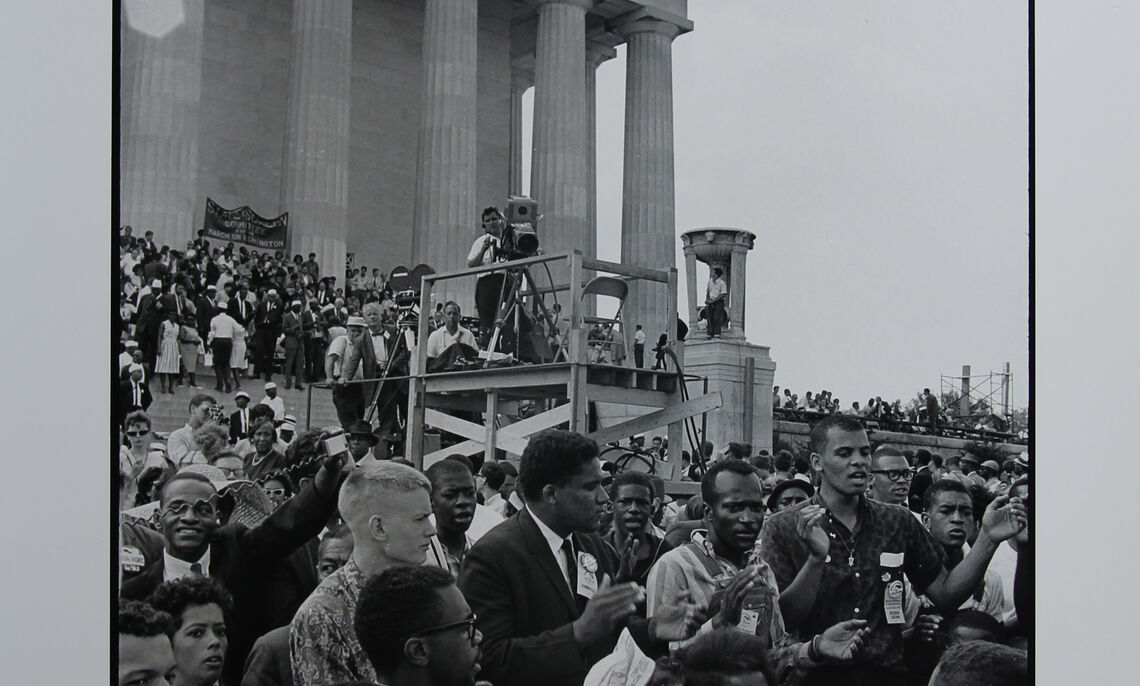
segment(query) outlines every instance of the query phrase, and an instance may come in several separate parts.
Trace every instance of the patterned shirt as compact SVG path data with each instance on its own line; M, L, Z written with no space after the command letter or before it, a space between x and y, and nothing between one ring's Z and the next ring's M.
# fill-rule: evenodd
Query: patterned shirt
M646 583L647 597L647 616L652 617L658 607L687 601L708 609L711 616L718 609L720 592L741 569L732 562L716 554L711 543L703 531L694 531L691 541L696 545L683 544L665 553L651 569ZM761 572L758 579L773 595L771 617L768 623L769 659L776 667L782 684L798 684L804 673L796 668L809 666L797 663L802 644L793 642L786 630L778 601L779 591L772 571L753 548L747 564L759 566ZM713 619L711 618L701 627L700 632L711 631ZM713 576L711 568L719 568L719 574Z
M377 677L367 656L357 640L353 624L356 607L365 579L355 561L351 558L346 565L326 578L301 605L292 622L289 633L290 661L296 686L320 686L356 681L375 681Z
M903 657L902 624L888 624L884 608L885 589L904 574L916 589L924 590L936 579L943 568L943 554L938 544L906 508L860 497L858 521L853 532L833 517L825 517L821 525L830 538L830 550L823 567L814 603L799 632L801 638L817 634L842 621L861 618L867 620L870 635L855 663L901 670ZM781 590L787 588L810 556L810 546L795 532L800 510L810 504L825 506L818 494L811 499L768 517L762 528L761 556L771 567Z

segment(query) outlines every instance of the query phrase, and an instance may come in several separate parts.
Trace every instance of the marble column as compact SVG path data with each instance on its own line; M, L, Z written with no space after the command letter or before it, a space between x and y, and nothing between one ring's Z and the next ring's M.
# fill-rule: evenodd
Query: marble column
M425 8L422 103L414 221L415 248L412 261L430 265L438 272L465 269L467 252L478 226L479 210L476 206L477 110L477 0L427 0ZM452 281L439 283L441 301L457 297L460 282Z
M616 56L616 51L609 46L594 44L587 40L585 70L586 114L587 190L587 204L586 241L582 249L585 254L593 257L597 257L597 235L598 231L597 216L597 130L596 70L601 63Z
M292 47L289 99L286 124L281 208L290 213L290 251L294 254L316 253L322 276L336 276L338 287L344 283L348 212L348 176L352 9L352 0L293 0Z
M733 247L727 271L731 276L729 292L728 312L730 320L730 330L726 333L732 337L744 337L746 282L746 254L752 245L745 246L741 241L746 235L741 234L736 237L737 242Z
M523 195L522 133L523 117L523 96L530 85L527 78L514 74L512 78L510 95L511 99L510 122L510 152L508 186L508 194L513 195Z
M181 22L174 18L159 29L162 17L143 16L133 17L128 9L123 27L125 56L133 62L124 66L124 74L130 74L131 82L124 89L123 107L126 111L121 145L120 174L120 224L132 225L136 237L151 229L158 243L182 250L202 226L205 199L199 198L197 186L199 118L204 12L204 0L183 0ZM144 5L138 12L147 16Z
M538 202L540 242L547 253L587 248L588 192L586 128L586 83L582 73L585 60L585 13L594 4L589 0L537 0L538 20L536 55L531 196ZM556 283L566 281L566 270L552 265Z
M627 264L663 269L675 266L674 156L671 51L672 41L681 30L677 25L647 16L617 27L614 31L626 39L627 51L624 169L622 215L622 261ZM663 288L650 282L640 282L631 294L627 310L634 324L642 324L652 337L667 329L667 324L675 313L667 312Z

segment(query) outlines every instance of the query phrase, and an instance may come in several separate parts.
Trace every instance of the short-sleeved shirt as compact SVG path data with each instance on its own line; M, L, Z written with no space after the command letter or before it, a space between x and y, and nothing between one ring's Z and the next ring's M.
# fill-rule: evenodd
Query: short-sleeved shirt
M342 367L351 346L347 335L342 335L335 338L330 344L326 356L336 356L334 363L334 376L340 376L342 372ZM352 379L345 380L358 380L363 378L363 365L359 365Z
M853 533L837 520L828 516L821 524L830 537L830 549L823 568L814 604L799 630L801 637L818 634L837 623L851 619L867 619L870 635L856 663L901 669L903 657L902 625L887 623L884 608L886 586L897 579L899 567L915 588L923 592L938 576L944 566L943 555L939 545L906 508L861 497L857 524ZM769 517L762 527L761 557L771 566L781 592L790 585L811 554L809 544L797 534L796 527L800 511L809 504L824 505L818 494L811 499Z
M445 327L438 328L429 335L426 345L426 357L431 358L438 357L445 350L452 345L459 343L478 349L478 344L471 331L459 325L455 335L450 334Z
M289 637L291 666L296 686L314 686L355 681L376 681L376 675L369 659L357 639L353 625L356 608L365 579L355 561L350 559L347 564L326 578L303 603L295 615L290 627Z

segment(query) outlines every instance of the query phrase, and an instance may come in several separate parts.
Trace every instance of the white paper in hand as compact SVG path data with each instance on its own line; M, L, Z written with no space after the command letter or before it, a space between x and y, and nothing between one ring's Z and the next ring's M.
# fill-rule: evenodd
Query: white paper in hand
M583 682L583 686L645 686L651 677L655 668L655 663L639 649L628 629L623 629L613 653L601 660L592 667Z

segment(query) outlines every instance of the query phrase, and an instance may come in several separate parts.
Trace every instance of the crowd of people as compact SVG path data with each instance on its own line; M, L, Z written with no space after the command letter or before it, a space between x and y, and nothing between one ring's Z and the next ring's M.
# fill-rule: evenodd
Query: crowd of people
M1024 456L1006 488L979 486L971 464L957 464L940 472L920 453L913 468L902 451L871 446L858 419L837 413L814 426L807 470L785 453L742 458L727 450L700 477L700 494L685 501L666 498L661 480L633 471L607 476L593 441L572 432L548 430L531 437L517 470L507 460L481 464L456 454L419 471L403 458L384 458L368 423L353 426L340 453L331 431L300 431L282 450L266 405L254 418L253 452L243 457L226 448L229 418L212 415L209 395L190 410L199 440L212 432L220 449L199 447L207 462L193 462L147 484L134 481L121 462L119 684L432 684L592 684L591 668L628 655L630 641L652 669L652 684L958 684L971 669L1004 669L1001 684L1025 683L1025 647L1033 609L1023 587L1032 572ZM146 429L136 420L128 435Z
M421 686L617 684L612 673L643 673L654 686L721 684L961 684L982 673L998 685L1024 683L1032 603L1024 588L1034 564L1028 526L1027 454L1000 463L872 446L862 423L871 417L831 412L814 423L807 455L755 454L744 444L702 447L703 461L686 460L685 472L700 488L690 499L670 498L660 478L603 464L595 442L572 431L546 430L531 436L519 461L453 455L419 470L401 455L390 425L365 420L369 382L393 366L403 336L381 273L355 270L343 292L309 260L210 245L202 236L181 251L156 246L149 232L137 239L125 228L120 237L123 350L119 356L119 683L186 686ZM286 388L328 379L341 426L299 431L272 381L283 356ZM213 394L196 389L188 400L186 425L159 439L146 412L156 378L159 393L198 386L197 364L208 352L218 380ZM428 364L480 345L453 301L431 313ZM637 367L644 364L645 335L633 338ZM222 411L219 393L233 393L235 411ZM257 403L241 385L265 382ZM648 451L664 457L669 446L656 437Z
M880 396L872 396L864 403L855 400L846 408L826 389L816 392L806 391L802 398L788 389L774 385L772 401L774 416L795 420L800 420L835 413L843 413L864 418L887 430L908 433L922 432L932 435L945 435L965 430L993 432L997 434L1007 434L1010 440L1022 441L1028 437L1024 430L1013 434L1009 420L991 412L983 412L977 415L961 416L940 403L938 397L926 387L916 396L916 402L910 402L904 407L902 400L886 401Z

